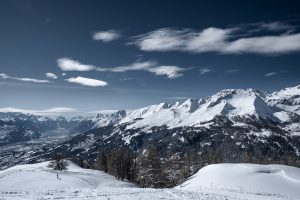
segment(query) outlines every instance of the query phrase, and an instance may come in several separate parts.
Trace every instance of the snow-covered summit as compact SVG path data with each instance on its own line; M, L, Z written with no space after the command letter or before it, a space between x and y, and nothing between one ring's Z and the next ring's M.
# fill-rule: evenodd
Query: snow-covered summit
M300 95L300 85L299 85L292 87L288 87L272 93L271 96L274 99L280 99L292 97L299 97Z
M205 126L218 116L224 117L233 121L238 118L257 119L262 119L271 120L274 122L288 122L300 115L300 85L294 87L286 88L270 94L254 89L226 89L206 98L194 99L188 99L183 102L165 103L165 102L148 106L131 111L119 110L112 110L91 112L81 115L64 118L69 121L88 121L93 124L89 127L96 128L111 125L122 125L126 124L128 129L135 128L144 128L148 129L155 126L166 126L170 128L185 126L195 126L193 127ZM42 116L26 114L26 117L33 117L40 121L44 121L49 120L49 116Z
M264 92L252 89L226 89L228 90L223 90L209 97L198 99L189 99L184 102L176 102L172 104L162 103L142 108L135 110L130 113L120 121L120 124L129 124L129 128L143 128L151 126L161 126L165 125L169 127L190 126L202 126L201 124L207 123L212 120L217 116L227 117L229 119L233 119L237 117L263 119L269 119L275 122L281 122L289 120L289 112L293 112L292 111L275 105L270 103L269 100L271 96Z
M300 115L300 85L297 86L291 87L290 87L282 89L278 91L272 93L269 97L268 101L269 101L271 105L274 105L284 110L295 113L299 115Z
M94 117L91 119L94 124L93 128L97 128L112 125L118 123L120 120L126 116L126 112L125 110L121 110L119 111L110 111L98 112L95 117Z

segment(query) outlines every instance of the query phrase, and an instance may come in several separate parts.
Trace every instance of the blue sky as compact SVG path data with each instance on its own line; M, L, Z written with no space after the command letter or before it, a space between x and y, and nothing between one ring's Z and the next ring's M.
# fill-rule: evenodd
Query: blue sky
M11 107L35 110L62 107L68 107L84 111L107 109L131 109L166 101L176 101L188 98L198 98L208 96L220 90L230 88L254 88L270 92L286 87L300 84L300 20L299 3L295 1L227 1L223 3L219 1L154 1L78 1L58 1L2 0L0 4L0 90L1 94L0 107Z

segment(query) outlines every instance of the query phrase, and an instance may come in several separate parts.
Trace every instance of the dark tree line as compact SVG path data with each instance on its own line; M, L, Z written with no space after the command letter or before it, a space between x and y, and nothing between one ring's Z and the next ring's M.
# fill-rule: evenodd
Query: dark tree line
M103 171L121 180L127 180L135 183L143 187L150 187L157 188L172 187L178 185L184 181L195 172L194 165L196 164L192 162L192 156L188 153L181 156L176 154L168 155L168 158L163 158L159 151L153 146L149 146L138 153L132 151L127 147L123 147L109 151L103 151L99 152L96 160L93 166L93 168Z
M118 179L124 180L125 179L132 182L135 180L136 168L136 161L135 154L126 147L122 147L108 152L106 151L99 152L95 163L94 164L94 168L97 169L101 170L116 177Z

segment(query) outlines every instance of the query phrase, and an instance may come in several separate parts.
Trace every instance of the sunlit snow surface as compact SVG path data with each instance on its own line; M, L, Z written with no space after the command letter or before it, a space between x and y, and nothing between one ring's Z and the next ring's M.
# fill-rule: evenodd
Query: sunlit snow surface
M283 197L289 197L292 199L300 199L300 169L298 168L282 165L269 165L247 164L215 164L204 167L200 170L186 182L176 188L188 191L201 191L202 188L212 188L216 190L226 190L239 191L243 193L256 194L268 194L272 197L272 194L279 194Z
M172 189L154 189L140 188L130 183L120 181L102 172L88 169L83 169L71 163L67 171L58 172L47 168L48 162L29 165L19 165L0 172L0 199L18 200L49 199L69 199L76 200L83 199L87 200L108 199L112 200L151 199L183 200L190 199L223 200L228 199L239 200L243 199L250 200L258 200L268 199L272 200L287 199L300 199L300 174L300 170L296 168L279 165L271 165L267 166L242 164L236 165L225 164L215 165L211 165L202 169L194 176L182 185ZM57 173L59 178L57 180Z

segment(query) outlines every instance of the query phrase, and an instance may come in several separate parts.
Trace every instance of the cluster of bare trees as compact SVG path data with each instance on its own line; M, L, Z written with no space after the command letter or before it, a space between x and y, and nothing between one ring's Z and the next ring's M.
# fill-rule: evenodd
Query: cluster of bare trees
M97 169L101 170L114 176L118 179L124 180L125 179L132 182L135 180L136 170L136 161L135 154L131 152L128 148L124 147L122 147L108 152L106 151L99 152L95 163L94 164L94 168Z
M190 155L186 154L182 157L175 154L171 156L168 155L168 158L163 158L159 151L153 146L149 146L139 153L135 153L126 147L119 148L108 152L99 152L95 163L93 167L96 169L101 170L116 177L118 179L131 181L136 183L142 187L150 187L157 188L172 187L181 183L194 173L194 164Z

